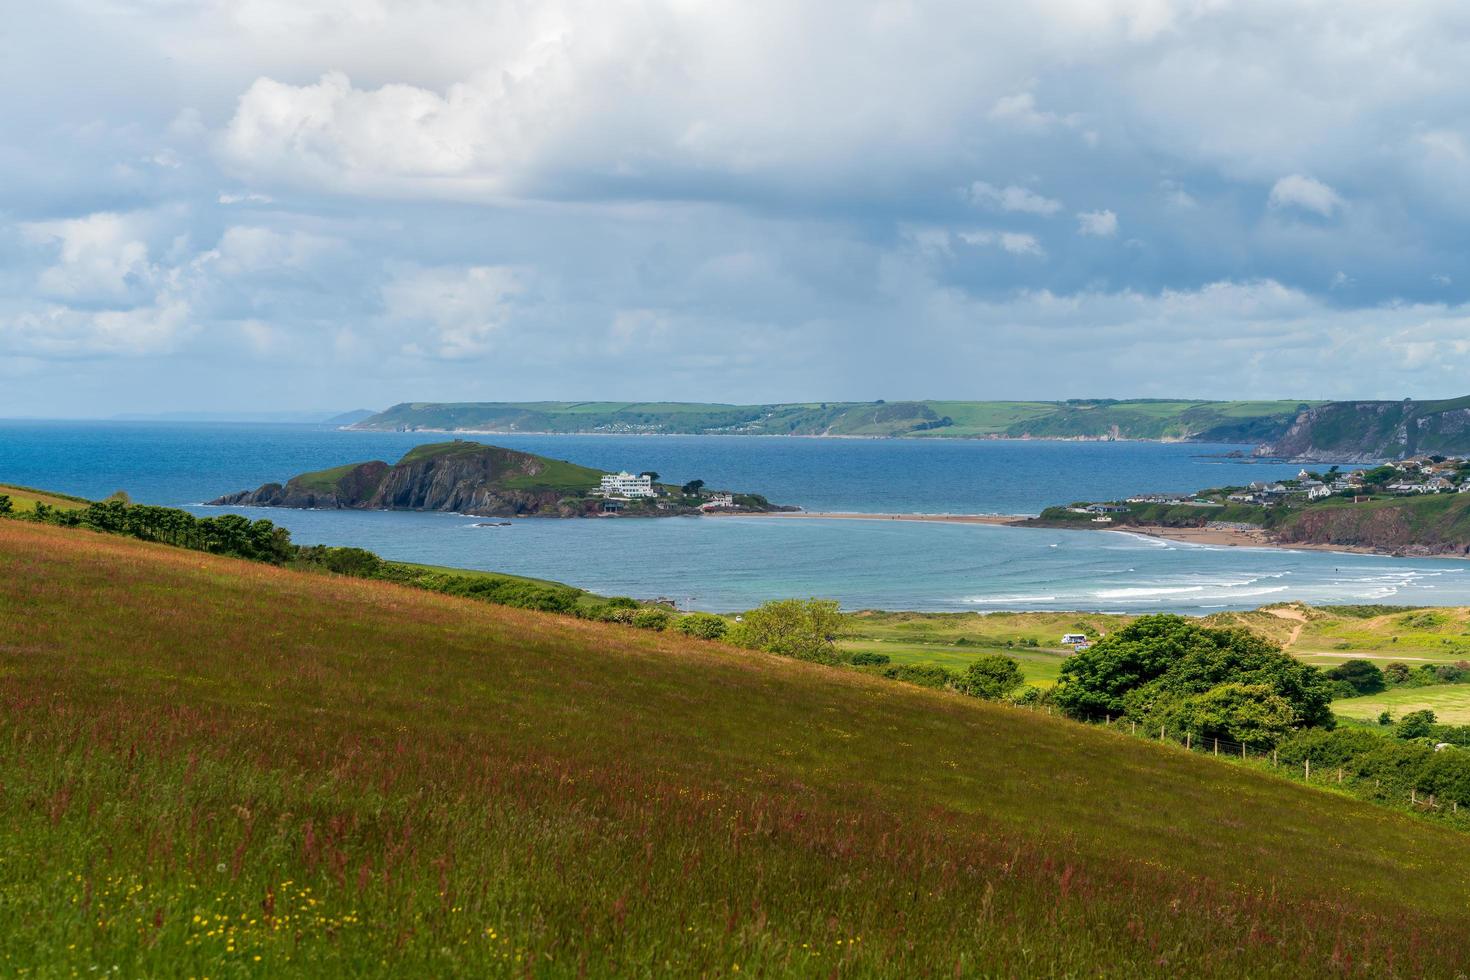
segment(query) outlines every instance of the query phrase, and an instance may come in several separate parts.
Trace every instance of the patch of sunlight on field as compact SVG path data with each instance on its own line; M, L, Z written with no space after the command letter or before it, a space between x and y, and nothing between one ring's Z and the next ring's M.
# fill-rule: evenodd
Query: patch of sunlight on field
M1396 720L1413 711L1428 709L1434 712L1438 721L1449 724L1470 724L1470 684L1452 684L1424 687L1395 689L1378 694L1336 701L1332 705L1334 712L1344 718L1365 721L1376 721L1381 711L1388 710Z

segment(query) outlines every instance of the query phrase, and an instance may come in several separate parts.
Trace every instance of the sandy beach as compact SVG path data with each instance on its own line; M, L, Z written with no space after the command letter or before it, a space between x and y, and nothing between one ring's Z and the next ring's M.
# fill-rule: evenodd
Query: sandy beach
M1390 552L1360 546L1283 542L1272 539L1266 531L1228 528L1139 526L1065 526L1037 523L1031 515L882 513L795 511L758 514L713 514L709 516L773 519L804 519L913 522L1028 527L1083 531L1100 531L1138 535L1186 543L1219 547L1246 547L1399 557ZM1462 558L1451 554L1423 554L1409 557Z
M966 514L922 514L792 511L793 512L747 513L737 513L721 514L715 511L706 516L731 517L753 517L765 519L812 519L837 520L891 521L1014 526L1022 526L1031 518L1025 515Z

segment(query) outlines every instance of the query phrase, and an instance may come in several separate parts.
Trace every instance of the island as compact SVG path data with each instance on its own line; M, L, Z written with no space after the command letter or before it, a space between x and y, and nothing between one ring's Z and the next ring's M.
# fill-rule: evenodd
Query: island
M796 511L794 507L775 505L759 494L709 489L701 479L678 485L658 483L658 473L612 473L521 451L463 440L417 446L392 465L377 459L294 476L284 484L270 483L210 500L209 506L249 506L319 509L437 511L489 517L652 517Z
M1048 507L1037 517L1014 523L1025 526L1121 530L1202 543L1316 548L1404 556L1470 556L1470 458L1434 454L1413 457L1388 464L1345 472L1335 466L1323 472L1302 470L1295 479L1214 488L1191 493L1144 493L1117 500Z

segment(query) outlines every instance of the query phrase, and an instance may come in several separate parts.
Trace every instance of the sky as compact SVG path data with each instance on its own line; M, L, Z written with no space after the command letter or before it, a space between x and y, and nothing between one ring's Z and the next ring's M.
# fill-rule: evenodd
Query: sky
M612 399L730 401L1120 397L1444 398L1470 392L1470 7L1461 0L1034 0L1030 3L869 0L51 0L15 7L0 27L0 416L101 417L124 412L375 409L406 400Z

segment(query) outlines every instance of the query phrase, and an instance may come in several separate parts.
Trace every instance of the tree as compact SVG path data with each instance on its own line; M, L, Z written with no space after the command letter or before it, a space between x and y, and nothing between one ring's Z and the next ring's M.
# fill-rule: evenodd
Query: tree
M674 627L677 631L693 637L710 640L719 640L725 636L729 628L728 622L722 617L710 613L696 612L682 617L675 622Z
M1383 672L1386 682L1390 684L1401 684L1405 682L1409 679L1411 673L1410 669L1406 664L1395 662L1387 665L1383 670Z
M681 488L681 492L687 496L693 496L698 495L705 485L705 481L701 479L694 479L684 484Z
M1062 709L1074 717L1089 718L1123 714L1140 720L1180 710L1178 703L1224 684L1264 686L1291 705L1294 727L1330 727L1335 723L1330 708L1332 686L1317 668L1301 663L1267 641L1244 630L1205 627L1176 615L1145 616L1064 662L1055 697Z
M1383 672L1373 661L1359 659L1348 661L1325 672L1325 676L1330 680L1345 685L1353 693L1346 696L1369 694L1379 692L1387 688Z
M642 471L639 475L644 477L648 477L651 482L657 483L661 475L655 471Z
M837 662L837 642L846 632L846 619L836 601L812 598L807 600L793 599L771 601L746 614L731 637L739 645L807 660Z
M1019 664L1015 659L999 654L985 656L971 663L963 676L962 691L972 696L992 700L999 700L1021 686L1024 681Z
M13 509L12 499L8 495L0 494L0 515L8 515L12 513Z
M638 628L656 631L663 631L668 625L671 618L669 612L663 609L652 607L645 607L636 611L631 620L632 625Z
M1406 713L1397 725L1394 733L1398 738L1405 739L1425 738L1432 734L1432 726L1436 723L1437 718L1434 712L1428 709L1424 709Z
M1295 714L1292 704L1266 684L1225 683L1199 694L1164 702L1148 720L1150 724L1162 724L1169 730L1181 733L1188 732L1200 739L1216 738L1258 747L1268 747L1276 744L1292 731L1295 723Z

